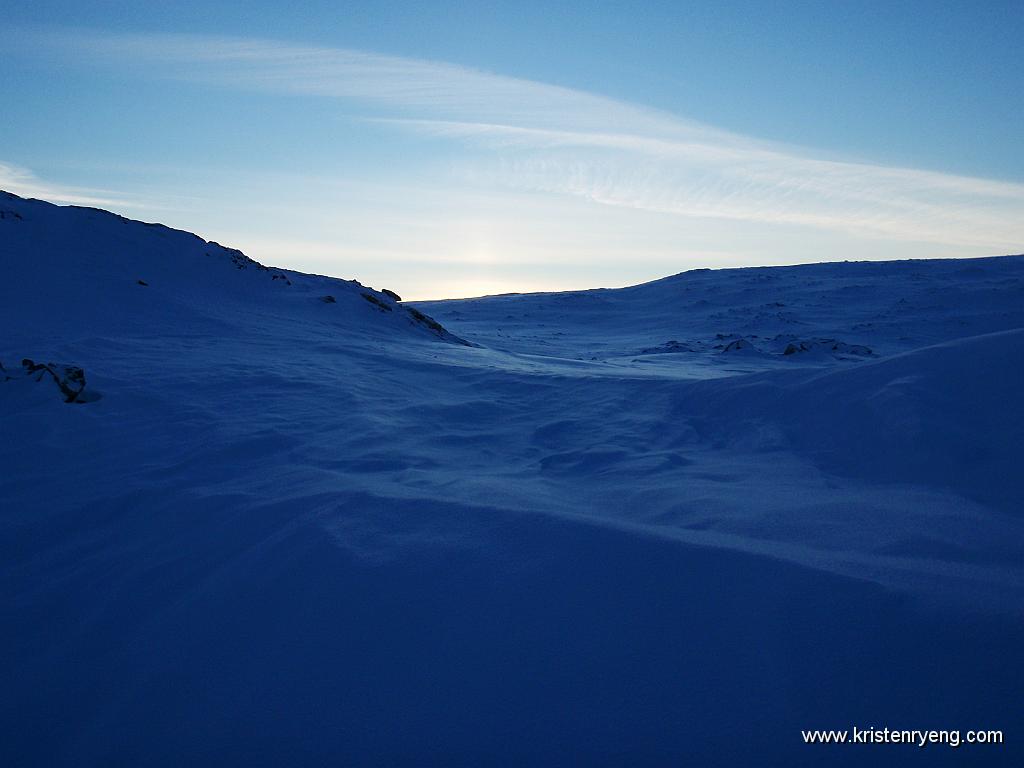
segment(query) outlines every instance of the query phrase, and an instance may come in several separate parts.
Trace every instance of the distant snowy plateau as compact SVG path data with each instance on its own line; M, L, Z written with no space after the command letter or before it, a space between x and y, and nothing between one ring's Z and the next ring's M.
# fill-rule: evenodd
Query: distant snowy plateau
M411 304L353 282L268 267L194 235L88 208L61 207L0 192L0 766L584 765L1024 765L1024 258L847 263L687 272L636 287ZM1003 745L803 744L801 730L854 728L1003 729Z

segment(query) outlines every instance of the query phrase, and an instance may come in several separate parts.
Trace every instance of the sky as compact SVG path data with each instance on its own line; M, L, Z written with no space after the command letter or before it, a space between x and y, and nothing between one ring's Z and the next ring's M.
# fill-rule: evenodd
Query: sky
M797 2L499 3L239 3L35 0L31 3L0 1L0 189L62 203L90 205L196 232L270 264L358 280L415 299L636 284L697 267L732 267L838 260L985 256L1024 252L1024 55L1024 2Z

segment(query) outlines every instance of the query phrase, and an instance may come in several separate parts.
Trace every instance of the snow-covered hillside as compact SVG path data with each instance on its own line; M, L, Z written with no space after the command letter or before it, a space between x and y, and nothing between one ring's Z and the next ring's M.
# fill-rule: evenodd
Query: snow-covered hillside
M136 222L99 209L57 206L0 192L0 221L4 257L9 260L8 289L22 300L5 300L0 308L0 321L16 338L24 334L56 345L96 334L123 336L225 337L266 332L282 333L285 326L299 325L302 333L356 334L365 340L431 336L461 343L420 313L396 303L394 293L375 291L356 282L267 268L235 250L162 225Z
M0 650L4 657L0 758L9 765L945 765L1019 765L1024 601L1024 257L688 272L629 289L494 297L409 306L356 283L264 268L237 252L183 233L90 209L62 208L5 194L0 195L0 431ZM1003 729L1003 745L804 745L800 730L857 728Z

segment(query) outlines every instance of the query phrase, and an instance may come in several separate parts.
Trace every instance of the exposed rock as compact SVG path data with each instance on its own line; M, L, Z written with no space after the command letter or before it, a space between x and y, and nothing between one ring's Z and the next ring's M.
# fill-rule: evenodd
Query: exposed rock
M416 322L427 326L436 332L443 333L445 330L442 325L433 319L414 308L409 307L407 310Z
M45 378L53 379L67 403L78 402L87 402L92 399L84 394L86 382L84 371L82 367L52 363L37 363L25 357L22 361L22 368L25 376L34 377L37 382L41 382ZM12 379L7 373L5 369L0 365L5 381Z
M326 303L331 304L336 303L336 298L332 295L327 295L320 297L320 301Z
M644 355L682 353L695 351L691 346L681 343L676 340L671 340L660 345L643 349L637 354Z
M392 299L396 302L401 302L402 300L400 296L396 293L386 288L382 288L380 292Z
M392 311L392 307L371 294L364 292L360 294L364 300L365 300L382 310L390 312Z
M441 338L445 340L467 346L475 346L469 342L455 335L446 330L442 325L432 318L426 315L413 307L403 305L403 309L407 310L413 321L428 328Z
M137 279L137 284L141 286L146 286L150 285L145 281L140 279L138 281Z
M740 338L732 341L723 348L722 353L741 352L755 352L760 351L750 342L744 338Z
M837 357L849 356L862 357L872 357L874 353L872 349L864 345L851 344L833 339L812 339L808 340L794 340L787 345L782 355L787 356L798 355L810 352L821 352L830 353Z

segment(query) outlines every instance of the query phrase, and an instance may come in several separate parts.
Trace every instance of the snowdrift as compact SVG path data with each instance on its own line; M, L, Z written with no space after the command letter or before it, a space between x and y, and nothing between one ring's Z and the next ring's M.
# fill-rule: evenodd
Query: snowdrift
M391 294L349 282L266 267L199 237L89 209L58 207L5 195L0 200L0 322L0 612L4 694L0 699L0 762L12 765L878 765L1021 765L1016 713L1024 683L1024 526L1021 479L1024 258L694 272L618 291L509 296L407 307ZM805 745L800 730L854 728L1003 729L1003 745Z
M886 483L913 483L929 487L941 487L991 505L1007 513L1019 515L1024 494L1024 475L1017 470L1024 441L1024 328L951 341L868 363L796 376L788 372L774 372L740 380L714 381L695 386L680 410L700 414L711 439L739 442L752 432L767 427L784 436L785 446L800 452L830 472Z

